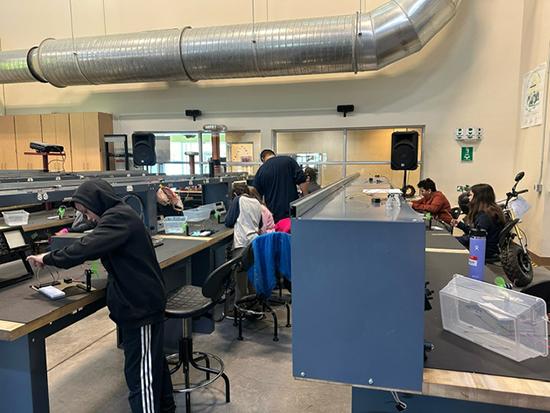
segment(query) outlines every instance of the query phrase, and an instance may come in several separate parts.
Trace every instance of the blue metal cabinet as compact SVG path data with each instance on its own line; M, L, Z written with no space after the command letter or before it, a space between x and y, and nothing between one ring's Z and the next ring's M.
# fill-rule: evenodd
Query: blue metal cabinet
M376 388L397 389L420 392L422 388L424 324L424 264L425 230L421 217L406 205L389 210L383 206L374 206L369 197L361 192L365 185L359 178L321 200L302 215L293 219L292 228L293 361L293 375L297 377L371 386Z

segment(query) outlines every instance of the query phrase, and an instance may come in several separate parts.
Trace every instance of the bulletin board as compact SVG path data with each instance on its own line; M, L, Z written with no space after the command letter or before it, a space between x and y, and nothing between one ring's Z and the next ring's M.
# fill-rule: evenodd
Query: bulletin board
M230 162L252 162L254 155L254 144L251 142L242 142L240 143L229 143L228 147L230 155Z

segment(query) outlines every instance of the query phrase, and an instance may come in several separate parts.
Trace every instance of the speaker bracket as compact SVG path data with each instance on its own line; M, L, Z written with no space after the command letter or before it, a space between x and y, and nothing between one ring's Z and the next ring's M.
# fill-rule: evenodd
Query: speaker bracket
M346 117L348 112L349 113L350 113L354 111L354 105L337 105L337 112L342 113L343 113L343 117Z

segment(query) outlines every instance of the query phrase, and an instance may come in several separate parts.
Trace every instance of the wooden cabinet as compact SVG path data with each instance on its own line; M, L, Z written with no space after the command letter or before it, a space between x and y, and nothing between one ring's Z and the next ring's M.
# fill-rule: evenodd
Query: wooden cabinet
M113 121L112 114L93 112L85 113L61 113L57 114L0 116L0 170L24 170L35 169L39 170L43 169L42 157L34 155L25 155L24 152L33 152L28 144L33 141L62 145L66 154L64 164L61 157L53 156L49 157L50 171L100 171L105 169L104 160L104 134L113 134Z
M65 160L58 156L53 156L49 158L50 166L50 171L64 171L68 172L73 170L72 164L70 127L68 114L49 114L45 115L41 115L42 129L42 136L43 142L61 145L64 147L65 156Z
M16 152L17 154L15 132L15 121L14 116L0 116L0 170L17 170L17 159Z
M103 136L106 134L112 134L113 128L112 115L104 113L90 112L86 113L71 113L69 116L72 151L72 165L74 171L99 171L105 169L104 162L104 143Z
M29 145L31 141L42 142L42 134L41 115L15 115L15 130L17 154L17 161L18 169L36 169L40 170L43 168L42 157L34 155L25 155L24 152L32 152Z

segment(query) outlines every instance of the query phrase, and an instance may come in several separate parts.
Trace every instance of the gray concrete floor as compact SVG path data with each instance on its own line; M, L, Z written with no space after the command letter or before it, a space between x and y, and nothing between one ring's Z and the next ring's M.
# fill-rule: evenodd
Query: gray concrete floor
M231 381L231 403L225 404L222 379L205 389L194 392L192 398L193 412L286 412L351 412L351 386L294 380L292 376L291 345L291 329L283 327L284 311L280 310L280 342L272 342L272 320L245 322L244 334L245 340L241 342L236 339L236 330L229 319L217 324L214 334L194 336L194 349L206 351L219 355L226 365L226 371ZM123 375L123 352L116 348L116 338L115 325L109 320L106 308L47 339L47 353L50 407L52 413L122 413L129 412L126 387ZM177 412L185 412L183 395L176 395Z

